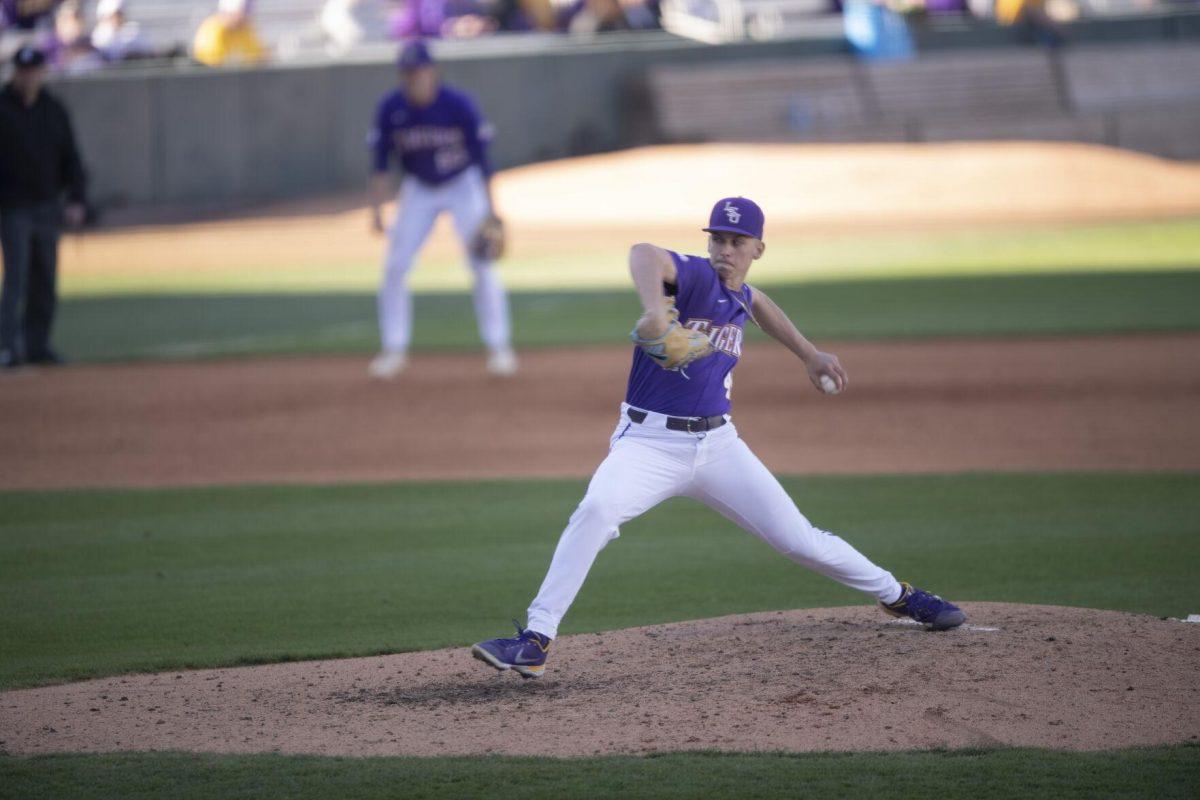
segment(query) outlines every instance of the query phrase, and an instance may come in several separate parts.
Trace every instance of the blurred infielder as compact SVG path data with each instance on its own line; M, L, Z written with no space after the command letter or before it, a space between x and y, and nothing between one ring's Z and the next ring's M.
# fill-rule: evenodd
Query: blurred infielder
M817 528L804 517L780 484L740 438L729 414L733 370L741 354L744 324L748 318L802 359L813 384L830 395L846 389L848 376L836 357L813 346L769 297L744 282L749 268L764 253L762 210L747 198L722 198L713 208L708 227L708 258L678 254L649 244L636 244L630 252L630 271L644 310L631 336L635 344L626 395L607 455L593 476L585 496L561 536L547 574L528 611L528 623L515 638L498 638L473 645L472 655L500 670L514 669L525 678L541 677L549 646L599 551L619 534L619 525L680 494L703 502L799 564L876 598L888 613L912 618L937 631L956 627L967 619L960 609L937 596L897 580L838 536Z
M400 55L401 86L384 97L378 107L371 139L374 165L371 198L371 224L378 233L384 231L380 208L390 193L389 162L394 154L405 174L397 199L399 211L390 229L378 302L382 349L370 366L369 373L378 378L393 378L405 368L412 327L412 301L406 280L415 258L440 214L448 211L467 253L474 280L474 304L481 338L489 351L488 370L496 375L512 375L518 366L512 349L508 299L494 263L503 251L504 229L493 208L490 184L492 170L487 151L492 132L470 95L440 82L437 67L424 41L407 43Z

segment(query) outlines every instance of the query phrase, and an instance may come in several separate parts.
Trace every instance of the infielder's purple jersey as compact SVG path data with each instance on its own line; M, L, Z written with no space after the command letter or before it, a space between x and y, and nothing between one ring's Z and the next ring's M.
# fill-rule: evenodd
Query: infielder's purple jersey
M748 284L736 292L725 287L708 259L669 252L678 270L674 292L681 325L708 333L714 352L679 371L664 370L639 348L635 347L625 401L636 408L679 417L705 417L729 413L730 407L731 373L741 354L744 324L751 306L752 294Z
M426 107L414 107L408 103L402 91L397 90L384 97L378 108L370 139L375 172L386 172L393 152L406 174L414 176L426 185L437 186L455 177L472 165L479 165L485 176L491 176L492 168L486 151L491 138L491 126L483 118L470 96L450 86L442 85L433 101Z

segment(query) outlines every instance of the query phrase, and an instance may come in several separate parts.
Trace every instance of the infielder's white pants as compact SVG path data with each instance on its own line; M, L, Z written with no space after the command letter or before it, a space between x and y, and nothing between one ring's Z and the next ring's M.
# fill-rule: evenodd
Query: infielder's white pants
M494 264L471 255L470 240L490 211L482 172L473 166L444 184L430 187L411 176L405 178L399 191L397 217L390 230L378 303L383 350L405 352L409 347L412 330L412 298L407 284L408 276L417 254L427 238L438 216L444 212L450 213L474 276L473 299L481 339L489 349L494 350L510 346L511 330L507 295Z
M650 411L642 424L629 421L622 404L622 416L610 442L610 451L593 476L586 494L562 534L542 586L528 611L528 628L551 638L556 637L560 622L579 591L599 551L619 534L619 526L675 495L698 499L797 563L884 602L895 602L902 590L896 579L836 535L816 528L804 517L781 485L738 436L732 422L710 432L693 434L665 429L664 416Z

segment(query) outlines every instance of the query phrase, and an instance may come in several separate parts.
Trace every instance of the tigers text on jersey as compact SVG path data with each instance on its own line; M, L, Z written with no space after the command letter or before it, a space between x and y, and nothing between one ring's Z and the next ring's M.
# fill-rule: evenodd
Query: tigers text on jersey
M706 332L714 349L713 353L678 371L664 370L639 348L635 347L625 401L636 408L680 417L703 417L729 413L733 370L741 354L744 325L752 299L751 288L745 284L736 292L726 288L708 259L669 252L678 270L674 290L680 323L686 327Z
M378 107L370 140L375 172L387 171L391 155L395 154L404 172L431 186L442 184L460 174L472 165L479 165L486 177L492 172L487 150L491 137L491 127L483 118L471 97L464 92L443 84L432 102L423 108L410 105L402 91L397 90L385 96Z

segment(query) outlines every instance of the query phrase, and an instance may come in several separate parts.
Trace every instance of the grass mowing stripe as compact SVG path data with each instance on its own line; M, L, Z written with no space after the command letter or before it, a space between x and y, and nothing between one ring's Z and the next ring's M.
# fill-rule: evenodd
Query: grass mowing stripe
M133 671L416 650L459 645L505 632L508 618L522 616L585 481L440 482L368 485L211 488L147 491L0 492L0 688ZM784 484L814 524L843 534L868 556L898 574L953 598L1076 605L1180 616L1194 611L1194 577L1200 570L1200 475L976 474L955 476L785 478ZM565 634L762 610L866 603L862 596L794 565L699 503L679 498L622 527L622 538L605 549L565 623Z
M755 265L755 280L775 284L809 280L1007 275L1034 272L1197 269L1200 265L1200 218L1191 218L1085 224L1015 224L892 231L867 230L831 232L769 224L767 256ZM353 248L335 261L327 254L294 255L286 260L251 261L235 252L225 252L200 268L180 268L157 257L139 257L137 249L118 266L91 263L89 236L71 237L64 248L60 284L64 296L128 294L369 292L379 281L379 256L365 257L363 249ZM646 231L611 230L606 233L559 231L557 248L531 252L518 240L501 265L507 285L523 291L582 291L620 288L628 285L627 248ZM470 277L456 245L423 250L408 280L414 291L451 292L469 289ZM651 237L656 244L690 254L703 254L704 238L687 225L671 234Z
M1183 272L1037 275L840 281L766 286L768 292L813 339L863 339L902 337L1033 335L1127 331L1195 330L1200 327L1200 271ZM261 295L141 295L67 299L62 302L57 342L68 356L82 361L321 352L370 352L378 348L374 296L366 294L283 294ZM514 337L518 346L625 344L624 334L639 312L636 296L631 290L565 293L513 293ZM479 348L470 298L467 294L439 294L416 298L415 349ZM763 337L757 330L749 331L751 338Z
M526 758L385 758L343 759L270 755L221 756L162 753L54 756L25 759L0 756L0 798L77 798L81 800L135 800L170 796L173 800L284 797L294 800L352 797L361 800L376 798L492 798L511 794L523 798L700 798L820 798L929 796L954 800L1029 798L1190 799L1200 790L1200 747L1182 746L1079 753L1029 749L930 751L901 753L755 754L680 753L646 757L603 757L561 760Z

